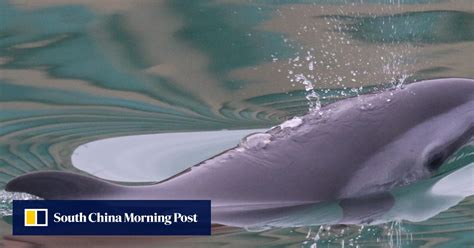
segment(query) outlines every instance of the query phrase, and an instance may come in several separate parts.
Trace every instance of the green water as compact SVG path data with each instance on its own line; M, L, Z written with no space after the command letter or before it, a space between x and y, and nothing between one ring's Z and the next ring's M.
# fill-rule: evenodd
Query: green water
M270 0L240 1L137 1L113 0L99 1L65 0L43 1L0 1L0 187L16 176L29 172L48 169L79 171L72 163L71 156L77 147L88 142L110 137L137 134L268 128L292 117L306 113L310 102L319 100L323 105L340 99L419 80L442 77L459 77L474 78L473 62L474 42L474 9L472 0L338 0L274 1ZM276 228L255 232L229 227L217 228L212 237L179 239L163 238L121 238L71 239L80 247L96 244L113 247L195 246L342 247L420 247L466 247L474 245L474 197L468 197L458 204L423 221L391 222L374 226L312 226L293 228ZM33 244L62 247L72 244L68 239L39 239L10 237L9 216L4 216L0 226L4 247ZM444 176L474 162L472 145L455 153L455 159L443 167ZM313 82L308 89L296 76L300 73ZM313 90L317 99L308 96ZM423 187L416 184L410 191Z

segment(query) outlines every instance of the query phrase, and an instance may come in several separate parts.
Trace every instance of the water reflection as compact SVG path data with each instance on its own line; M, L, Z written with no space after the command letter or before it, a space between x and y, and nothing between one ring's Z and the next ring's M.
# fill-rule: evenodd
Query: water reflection
M266 128L307 111L306 92L303 85L291 81L298 72L311 80L323 105L339 99L421 79L440 77L473 77L472 56L474 50L472 0L363 0L346 1L312 0L290 1L285 0L227 1L130 1L118 0L96 1L81 0L11 1L0 0L0 186L19 174L45 169L76 170L71 164L71 154L79 145L103 138L134 134L206 130ZM403 244L407 246L430 245L463 246L472 234L472 197L463 203L426 221L402 224L414 237ZM178 242L203 245L230 244L281 246L286 245L313 245L318 226L307 239L308 228L278 229L257 233L248 233L239 229L223 228L212 237ZM374 237L381 237L383 244L389 244L390 239L386 239L389 228L381 227L374 232L363 229L359 244L380 245ZM341 231L359 235L359 226L319 232L326 233L331 245L340 246L341 239L334 236ZM3 235L11 230L7 223L1 222ZM20 245L11 236L3 244ZM135 243L148 245L149 240L130 239ZM52 245L61 239L49 239L48 244ZM306 59L309 51L313 70ZM468 156L464 165L474 160Z

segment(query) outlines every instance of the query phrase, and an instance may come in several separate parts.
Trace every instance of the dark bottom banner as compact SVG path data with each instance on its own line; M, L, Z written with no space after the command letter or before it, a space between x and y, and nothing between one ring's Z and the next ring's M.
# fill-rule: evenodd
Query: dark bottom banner
M211 201L203 200L178 201L172 200L80 200L18 200L13 202L13 235L211 235Z

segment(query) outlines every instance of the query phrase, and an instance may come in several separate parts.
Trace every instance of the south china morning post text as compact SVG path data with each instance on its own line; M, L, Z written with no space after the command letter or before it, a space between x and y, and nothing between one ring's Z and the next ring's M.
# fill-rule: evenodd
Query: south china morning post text
M211 235L211 203L207 200L96 200L20 200L13 202L13 235Z
M167 214L162 214L154 213L150 215L143 215L132 213L124 213L121 215L112 215L107 213L103 213L97 212L86 214L81 212L74 215L64 215L60 213L54 213L53 217L55 223L87 223L85 222L94 223L120 223L124 222L135 223L162 223L165 225L171 225L178 222L185 223L198 223L198 214L185 215L181 213Z

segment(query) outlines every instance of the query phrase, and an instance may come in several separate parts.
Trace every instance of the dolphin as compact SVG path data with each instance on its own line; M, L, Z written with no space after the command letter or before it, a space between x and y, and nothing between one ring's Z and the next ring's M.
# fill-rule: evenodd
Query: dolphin
M198 164L168 179L152 185L136 186L125 186L93 177L68 172L48 171L35 172L20 176L10 181L6 186L6 191L25 192L46 199L210 199L213 210L213 223L228 224L230 217L244 217L246 212L252 211L258 213L271 209L263 215L284 211L298 211L308 205L340 200L341 206L352 211L344 214L346 218L361 214L374 216L367 209L379 202L378 211L386 212L393 204L393 199L387 191L394 188L432 177L438 170L445 160L474 135L474 79L447 78L422 81L410 84L401 88L345 99L323 107L302 117L297 117L265 132L249 135L237 146Z

